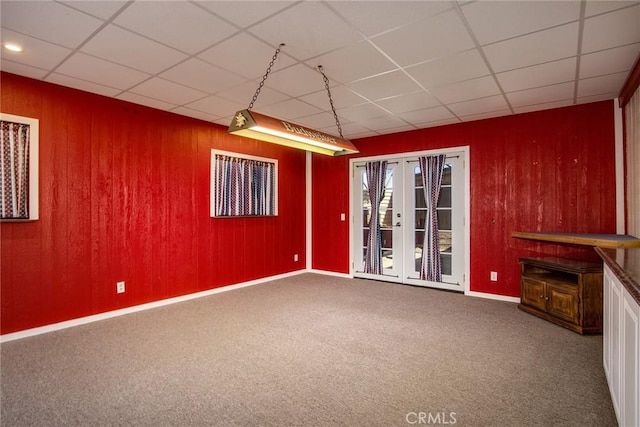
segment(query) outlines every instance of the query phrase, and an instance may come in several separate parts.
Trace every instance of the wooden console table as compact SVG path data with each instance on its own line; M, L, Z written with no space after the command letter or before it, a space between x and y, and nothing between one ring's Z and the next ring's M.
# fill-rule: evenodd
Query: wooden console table
M545 257L541 258L519 258L521 269L521 302L518 306L519 309L554 323L581 334L598 334L602 332L602 320L603 270L600 264L555 257Z

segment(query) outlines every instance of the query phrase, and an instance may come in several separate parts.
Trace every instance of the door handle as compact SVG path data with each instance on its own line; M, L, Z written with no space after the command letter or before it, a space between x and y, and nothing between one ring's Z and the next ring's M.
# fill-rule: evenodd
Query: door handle
M398 221L395 225L395 227L400 227L401 225L400 221L399 223Z

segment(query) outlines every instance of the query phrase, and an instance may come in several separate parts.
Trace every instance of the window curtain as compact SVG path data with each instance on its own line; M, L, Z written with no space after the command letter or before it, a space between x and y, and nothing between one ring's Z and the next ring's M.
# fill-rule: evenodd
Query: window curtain
M438 282L442 282L441 264L439 244L437 209L446 157L445 155L440 155L436 156L427 156L419 157L420 168L424 186L424 193L426 205L425 231L423 247L423 252L420 276L421 280L426 280Z
M365 259L364 272L372 274L382 274L382 245L379 210L385 191L386 170L387 164L386 160L376 162L367 162L365 166L366 171L367 183L371 205L371 215L368 240L365 255Z
M216 216L262 216L275 215L275 164L273 163L234 157L220 155L216 157L216 178L215 182Z
M29 181L29 153L30 127L26 124L1 121L0 157L0 186L1 190L0 201L0 212L2 218L28 219Z

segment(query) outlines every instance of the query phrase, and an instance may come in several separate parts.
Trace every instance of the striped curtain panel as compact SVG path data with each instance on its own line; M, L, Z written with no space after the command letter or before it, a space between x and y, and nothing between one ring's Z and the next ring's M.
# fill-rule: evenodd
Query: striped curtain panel
M30 127L26 124L3 121L0 124L1 129L0 152L0 181L1 185L0 206L1 219L28 219L29 181L29 153Z
M367 162L365 166L368 190L371 203L371 215L368 240L365 253L365 257L364 272L372 274L382 274L382 243L379 211L381 202L384 196L385 190L386 171L387 161L379 161L377 162Z
M275 164L267 162L221 155L216 155L216 177L215 182L216 216L266 216L275 215Z
M427 209L425 223L425 233L423 247L423 252L420 277L423 280L438 282L442 281L437 214L437 204L439 199L446 156L444 155L428 156L419 157L419 161L421 173L424 185L424 193Z

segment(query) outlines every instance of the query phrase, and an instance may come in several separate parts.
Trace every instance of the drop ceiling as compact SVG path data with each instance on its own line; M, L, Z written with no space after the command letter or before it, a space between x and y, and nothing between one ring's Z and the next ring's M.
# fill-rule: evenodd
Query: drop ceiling
M247 108L279 43L286 42L255 104L253 110L337 135L337 127L318 65L322 65L331 85L331 94L345 137L352 139L617 98L640 52L640 1L625 1L4 1L0 2L2 43L12 42L23 46L24 52L15 53L2 49L1 70L228 126L235 111Z

